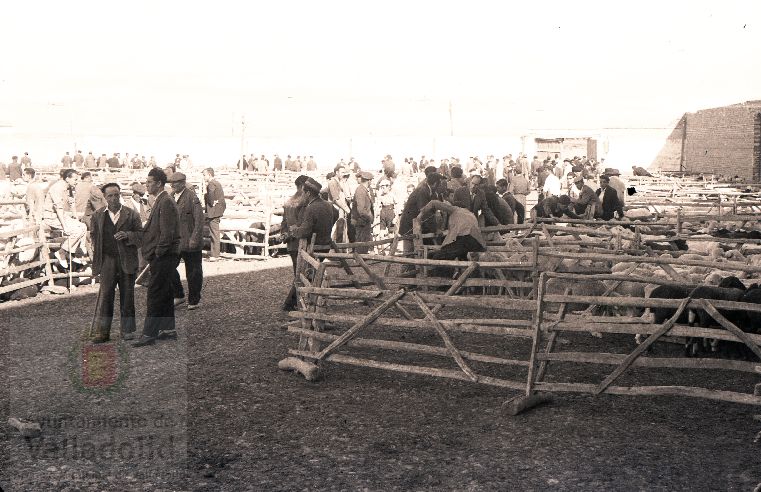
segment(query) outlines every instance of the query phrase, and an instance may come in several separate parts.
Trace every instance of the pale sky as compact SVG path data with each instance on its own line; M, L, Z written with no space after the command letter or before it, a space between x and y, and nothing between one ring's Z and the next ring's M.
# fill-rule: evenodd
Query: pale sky
M665 127L689 111L761 98L761 1L519 2L339 1L201 2L176 1L70 2L5 2L2 8L2 47L0 51L0 123L21 134L72 133L82 135L167 135L230 136L239 131L241 115L245 115L249 136L448 135L450 130L448 107L452 100L454 135L495 135L532 129L566 128Z

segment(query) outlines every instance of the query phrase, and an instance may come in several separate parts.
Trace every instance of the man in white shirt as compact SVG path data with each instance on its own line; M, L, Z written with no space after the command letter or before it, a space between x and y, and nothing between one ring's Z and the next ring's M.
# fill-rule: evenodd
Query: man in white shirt
M477 217L470 210L438 200L432 200L421 209L417 217L420 221L427 215L437 210L446 213L448 217L448 232L442 243L441 248L430 255L430 259L445 260L467 260L468 252L478 252L486 250L486 242L481 233ZM447 269L436 268L432 274L440 276L448 274Z
M543 189L544 197L553 196L560 196L561 192L561 184L559 178L553 173L549 173L546 178Z

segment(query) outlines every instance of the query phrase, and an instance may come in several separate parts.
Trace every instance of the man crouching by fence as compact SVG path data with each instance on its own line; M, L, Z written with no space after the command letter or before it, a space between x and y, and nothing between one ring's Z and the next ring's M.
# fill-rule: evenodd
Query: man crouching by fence
M446 213L448 217L448 231L440 249L432 253L429 259L442 260L467 260L468 252L481 252L486 250L486 242L481 233L477 218L469 209L438 200L432 200L421 209L417 219L421 219L436 210ZM432 272L432 276L451 276L451 268L445 267L437 267Z
M96 333L92 343L103 343L109 341L114 308L115 289L118 285L120 301L121 337L124 341L133 339L136 328L135 321L134 289L138 263L138 248L141 244L143 233L141 220L139 214L129 207L123 206L120 201L121 193L120 186L115 183L107 183L101 189L108 205L93 213L91 224L91 237L93 248L93 261L92 265L93 275L100 275L100 286L96 306L95 329Z

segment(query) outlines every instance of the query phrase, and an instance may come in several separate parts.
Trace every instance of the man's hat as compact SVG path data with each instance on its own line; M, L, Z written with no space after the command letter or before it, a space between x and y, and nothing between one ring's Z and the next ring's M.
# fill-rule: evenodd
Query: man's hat
M605 168L604 172L603 173L604 175L613 176L620 176L620 173L618 169L612 168Z
M372 173L367 171L362 171L357 174L359 178L364 180L371 181L375 178L374 177Z
M134 183L131 185L131 189L133 193L138 193L136 194L144 195L147 191L145 186L143 184L139 183Z
M304 184L304 188L305 190L309 190L317 194L319 194L322 188L322 185L313 178L309 177L307 180Z
M186 181L186 176L184 173L180 172L175 172L166 180L170 183L184 181Z

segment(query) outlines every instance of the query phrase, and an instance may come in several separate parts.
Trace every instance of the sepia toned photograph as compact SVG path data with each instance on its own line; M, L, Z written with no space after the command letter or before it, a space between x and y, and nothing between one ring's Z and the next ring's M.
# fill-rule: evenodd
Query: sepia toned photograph
M715 491L761 492L761 28L761 4L747 0L607 2L318 1L112 2L41 0L3 4L0 61L0 491Z

